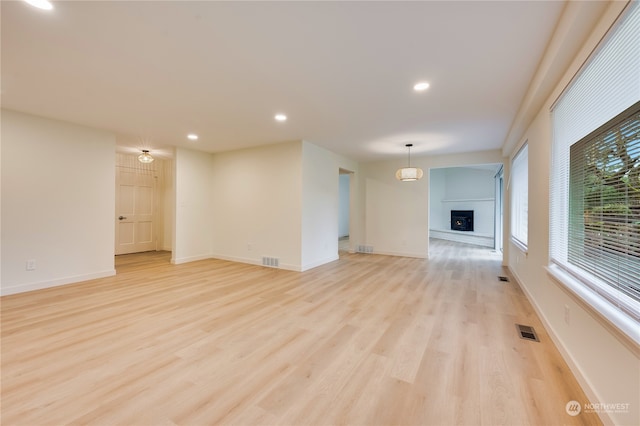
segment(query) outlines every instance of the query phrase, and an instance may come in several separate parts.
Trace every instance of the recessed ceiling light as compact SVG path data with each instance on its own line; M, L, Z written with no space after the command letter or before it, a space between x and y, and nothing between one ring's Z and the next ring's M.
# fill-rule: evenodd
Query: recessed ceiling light
M40 9L46 10L50 10L54 8L51 2L47 0L23 0L26 2L31 5Z
M187 137L188 139L193 141L198 140L198 135L191 133L192 134L188 134Z
M276 114L275 116L275 120L282 122L286 121L287 120L287 116L283 114Z
M414 85L414 90L417 91L423 91L430 87L429 83L425 82L420 82Z

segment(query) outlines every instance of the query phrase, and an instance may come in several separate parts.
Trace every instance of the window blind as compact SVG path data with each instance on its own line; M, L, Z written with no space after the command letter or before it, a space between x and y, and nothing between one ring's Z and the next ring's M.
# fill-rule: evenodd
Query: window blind
M570 147L570 159L568 247L568 262L592 274L603 282L640 302L640 102L630 109L592 134Z
M629 217L622 218L619 212L614 214L615 207L602 204L597 208L592 205L600 195L600 201L606 201L606 194L584 188L582 194L575 186L591 178L578 176L579 162L588 167L590 157L601 155L608 160L602 160L600 166L612 168L619 166L614 159L603 153L614 146L613 134L605 132L600 135L592 135L596 140L590 148L587 141L578 142L632 106L640 100L640 3L631 1L623 14L552 108L553 139L550 187L550 258L552 263L558 265L613 304L636 318L640 317L639 304L623 288L629 284L629 274L624 272L628 266L617 264L618 258L608 257L603 254L618 253L619 247L637 243L637 234L632 227L626 235L627 241L615 239L614 235ZM597 255L590 251L589 256L599 256L601 273L594 274L591 261L580 261L580 247L585 247L585 239L587 250L596 249ZM597 209L602 210L601 215L607 221L597 221L594 216ZM588 213L579 211L586 204L592 210ZM574 193L570 195L570 179L574 186ZM583 234L575 230L584 227ZM599 225L600 236L595 231Z
M525 144L514 157L511 168L511 236L519 245L526 249L528 244L528 144Z

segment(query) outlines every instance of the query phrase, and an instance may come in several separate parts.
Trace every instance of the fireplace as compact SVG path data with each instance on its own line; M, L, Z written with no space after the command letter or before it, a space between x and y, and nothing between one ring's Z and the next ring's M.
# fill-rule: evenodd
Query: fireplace
M474 210L451 210L451 229L459 231L474 231Z

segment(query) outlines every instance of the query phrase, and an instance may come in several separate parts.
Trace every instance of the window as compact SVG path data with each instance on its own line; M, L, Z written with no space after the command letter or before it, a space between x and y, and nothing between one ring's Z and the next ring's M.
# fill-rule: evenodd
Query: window
M568 263L594 275L599 280L635 300L640 302L640 102L600 129L570 147L568 253Z
M550 272L561 282L639 344L638 321L640 317L640 188L640 119L638 115L640 96L640 9L639 2L630 2L622 16L552 108L553 132L550 196Z
M511 237L515 244L520 247L523 251L527 251L528 239L528 144L525 144L515 156L512 162L511 171Z

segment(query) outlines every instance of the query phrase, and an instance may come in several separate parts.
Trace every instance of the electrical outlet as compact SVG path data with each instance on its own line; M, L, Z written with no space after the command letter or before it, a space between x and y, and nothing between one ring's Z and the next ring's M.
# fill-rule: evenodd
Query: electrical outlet
M570 325L570 309L568 305L565 305L564 308L564 320L567 325Z
M26 262L26 270L28 271L32 271L36 270L36 260L34 259L28 259Z
M251 243L247 243L247 250L250 251L252 250L252 245Z

